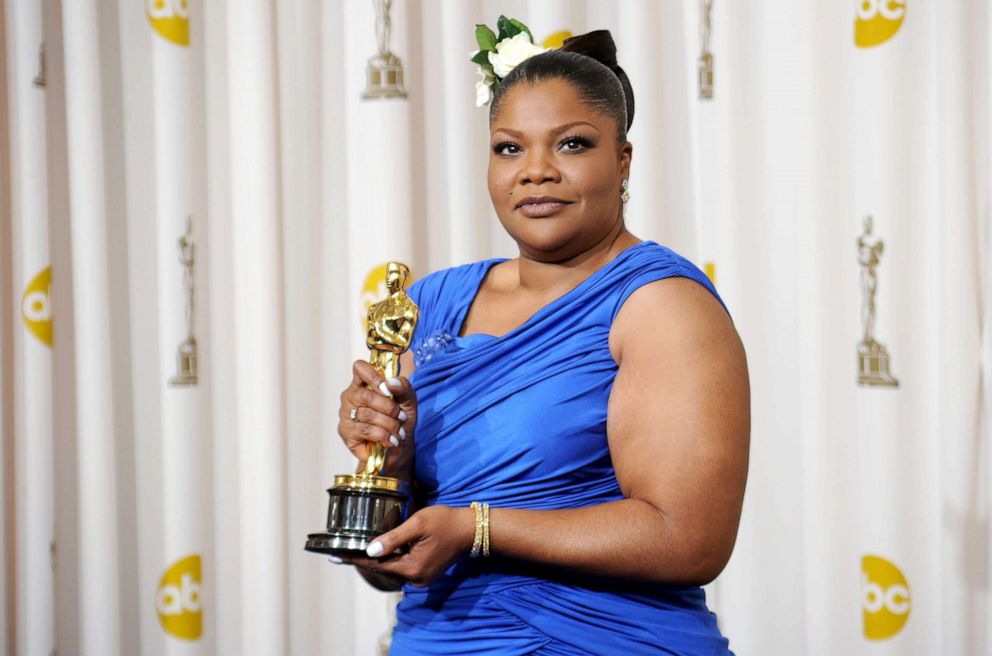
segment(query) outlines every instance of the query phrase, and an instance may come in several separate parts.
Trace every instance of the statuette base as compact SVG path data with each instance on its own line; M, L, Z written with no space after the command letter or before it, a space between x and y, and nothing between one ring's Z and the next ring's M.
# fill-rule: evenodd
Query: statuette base
M326 531L309 534L305 546L306 551L336 555L361 555L374 538L398 526L404 520L407 501L406 495L400 491L401 481L389 477L356 475L340 475L335 477L335 486L327 490L330 497Z
M370 58L367 65L367 85L361 96L366 100L384 98L407 98L407 93L404 87L404 71L400 59L390 52Z
M870 386L899 387L899 382L890 372L890 358L885 346L873 340L869 343L861 343L858 350L859 370L859 376L858 381L859 385Z
M194 338L189 338L180 345L177 351L176 357L177 365L177 374L168 382L173 386L192 386L198 384L198 363L197 344Z
M706 52L697 59L697 67L699 91L699 98L702 100L709 100L713 98L714 84L714 61L711 53Z

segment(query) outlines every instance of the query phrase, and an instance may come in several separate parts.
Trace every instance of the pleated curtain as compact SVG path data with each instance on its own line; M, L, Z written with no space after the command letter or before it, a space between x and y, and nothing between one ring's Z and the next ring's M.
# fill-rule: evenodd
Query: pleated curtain
M322 527L332 477L355 466L336 435L338 397L363 349L363 308L382 293L382 263L406 260L417 278L442 267L516 252L496 220L486 189L487 111L474 106L473 28L505 14L527 22L538 42L564 31L612 30L637 97L628 224L637 236L666 244L694 261L715 280L746 346L752 386L752 441L749 479L738 543L729 566L706 593L737 654L992 654L990 503L992 379L992 102L992 12L988 1L848 0L830 3L714 0L393 1L388 47L402 59L407 97L364 101L366 63L377 51L373 1L4 0L0 20L0 491L0 656L47 654L377 654L387 644L392 597L370 589L352 570L303 551L305 535ZM699 63L705 45L713 57L712 98L701 98ZM181 352L195 338L197 379L184 380ZM866 331L885 354L862 355Z

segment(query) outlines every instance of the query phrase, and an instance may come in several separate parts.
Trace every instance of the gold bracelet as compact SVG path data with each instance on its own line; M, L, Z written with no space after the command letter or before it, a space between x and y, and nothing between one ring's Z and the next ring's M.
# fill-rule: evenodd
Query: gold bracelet
M470 506L475 512L475 530L473 543L470 555L471 558L478 558L481 552L483 543L483 508L477 501L473 501Z
M483 557L488 558L490 555L490 507L488 503L484 503L483 506Z

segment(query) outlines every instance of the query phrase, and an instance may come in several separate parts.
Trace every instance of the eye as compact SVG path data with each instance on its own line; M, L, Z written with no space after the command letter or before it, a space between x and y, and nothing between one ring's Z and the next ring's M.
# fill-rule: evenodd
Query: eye
M583 137L574 135L565 138L560 143L560 149L562 150L575 152L591 148L593 145L591 141Z
M507 141L503 141L494 145L492 149L494 153L498 155L513 154L519 152L519 146L513 142Z

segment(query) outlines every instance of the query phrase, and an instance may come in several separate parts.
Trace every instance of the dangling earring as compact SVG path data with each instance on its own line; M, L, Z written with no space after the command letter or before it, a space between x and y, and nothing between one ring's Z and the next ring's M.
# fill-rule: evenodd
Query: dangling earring
M622 182L621 187L620 199L625 206L630 200L630 195L628 190L629 184L628 180L624 179Z

